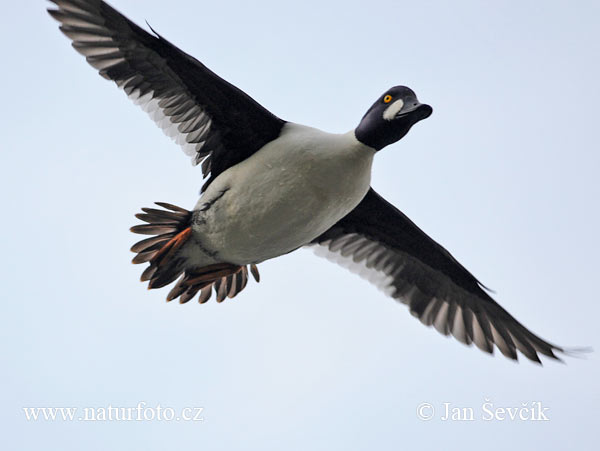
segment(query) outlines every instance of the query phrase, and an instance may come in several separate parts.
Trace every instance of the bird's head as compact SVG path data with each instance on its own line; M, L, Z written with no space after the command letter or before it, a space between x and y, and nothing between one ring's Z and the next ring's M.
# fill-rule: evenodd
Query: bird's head
M356 138L364 144L378 150L399 140L406 135L414 124L430 116L433 109L428 105L419 103L415 93L410 88L403 86L395 86L388 90L381 96L377 100L365 114L355 131Z

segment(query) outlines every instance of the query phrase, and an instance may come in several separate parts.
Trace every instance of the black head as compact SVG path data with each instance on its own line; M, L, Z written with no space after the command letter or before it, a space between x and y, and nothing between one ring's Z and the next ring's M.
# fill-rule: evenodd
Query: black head
M356 138L364 144L378 150L403 138L415 123L430 116L433 109L428 105L419 103L415 94L410 88L403 86L395 86L382 95L371 107L364 116L355 131Z

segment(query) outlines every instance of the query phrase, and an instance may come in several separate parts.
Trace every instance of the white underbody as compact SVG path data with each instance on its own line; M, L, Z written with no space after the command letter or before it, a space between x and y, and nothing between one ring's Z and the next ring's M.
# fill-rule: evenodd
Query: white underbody
M286 123L278 139L269 143L249 158L225 171L211 183L196 205L197 211L209 205L192 226L196 246L187 249L191 264L201 266L218 262L227 262L241 265L259 262L282 255L308 243L328 229L357 206L369 190L372 162L375 150L357 141L353 131L345 134L332 134L298 124Z

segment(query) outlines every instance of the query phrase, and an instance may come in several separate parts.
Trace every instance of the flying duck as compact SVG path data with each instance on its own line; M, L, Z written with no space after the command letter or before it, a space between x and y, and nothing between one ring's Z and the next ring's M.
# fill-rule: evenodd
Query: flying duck
M163 287L177 281L166 298L185 303L197 296L201 304L207 302L213 292L218 302L235 296L246 287L250 272L258 282L257 264L303 247L313 247L320 254L366 277L393 298L405 304L421 322L468 345L474 343L479 349L492 354L495 345L504 356L517 361L517 350L532 361L540 362L539 354L558 360L564 349L536 336L493 300L482 284L442 247L370 187L372 161L377 152L403 138L416 123L432 115L432 107L419 102L414 92L406 86L394 86L375 100L355 129L343 134L333 134L278 118L247 95L155 32L148 33L101 0L50 0L58 7L48 10L75 48L105 78L113 81L189 154L194 165L201 165L204 182L199 200L192 211L160 201L135 216L146 224L132 226L132 232L149 236L133 246L134 263L147 265L140 278L151 288Z

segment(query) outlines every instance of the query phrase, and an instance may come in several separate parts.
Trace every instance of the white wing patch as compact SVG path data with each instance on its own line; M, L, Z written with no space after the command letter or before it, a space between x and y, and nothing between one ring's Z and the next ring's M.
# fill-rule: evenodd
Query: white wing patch
M125 91L128 96L135 104L140 106L163 131L169 137L182 147L184 152L192 158L192 163L196 165L202 162L210 152L201 151L208 137L211 124L211 119L204 111L184 94L175 94L168 97L156 98L152 90L140 97L140 89L135 89L128 93L126 87L129 82L134 81L135 76L122 82L117 82L118 86Z
M375 267L374 263L378 257L382 257L386 249L381 246L377 243L371 241L358 234L349 234L337 239L325 241L317 245L310 245L317 256L325 258L347 269L365 279L374 285L388 296L392 296L395 290L392 285L393 275L385 271L385 269L391 270L393 265L386 265L385 260Z
M118 87L124 90L128 97L144 109L164 132L183 148L184 152L191 157L194 165L201 163L205 176L210 169L210 158L205 158L210 154L210 150L203 149L210 132L211 120L204 110L192 99L183 86L178 86L175 82L168 93L157 95L155 90L148 90L149 81L143 73L139 73L126 79L114 80ZM59 6L60 10L49 10L50 14L62 24L61 31L73 41L72 46L86 58L87 62L99 71L103 77L112 80L107 74L112 69L124 64L129 64L125 56L125 52L111 30L105 27L105 19L99 16L100 2L81 3L85 8L71 2L62 0L51 0ZM161 84L166 84L166 80L161 80ZM143 95L140 86L144 86ZM169 76L158 72L162 76Z
M383 119L389 121L393 120L397 114L401 111L404 105L404 101L402 99L398 99L388 106L385 110L383 114Z

